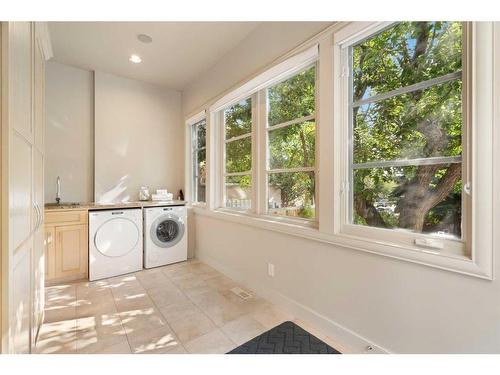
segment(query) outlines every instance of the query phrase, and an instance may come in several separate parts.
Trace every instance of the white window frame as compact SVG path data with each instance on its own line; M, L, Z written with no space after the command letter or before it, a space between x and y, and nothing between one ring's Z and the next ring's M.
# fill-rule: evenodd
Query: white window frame
M219 189L220 208L230 211L244 212L251 213L255 212L256 196L255 188L256 188L254 177L255 177L255 161L256 127L256 114L257 96L254 94L243 98L237 102L233 103L218 111L218 122L221 133L219 139L220 146L219 148L222 164L220 165L221 179ZM251 100L252 122L250 132L228 139L225 138L225 110L240 102L249 99ZM243 209L239 209L235 207L226 207L226 177L241 176L245 176L249 174L252 178L251 191L251 204L249 208ZM248 171L234 172L226 173L226 145L229 143L251 137L251 164L252 168Z
M215 204L216 211L241 214L250 217L263 218L273 222L317 228L318 211L317 207L315 220L280 216L268 214L267 207L267 167L268 163L267 146L267 88L290 78L316 63L316 74L318 70L318 45L314 44L306 49L275 65L219 99L209 107L211 121L215 122L214 136L218 144L217 148L218 152L215 156L217 167L216 175L218 180L216 184L218 193ZM241 210L225 207L225 177L233 174L225 173L225 139L224 110L249 97L252 99L252 207L248 210ZM317 167L318 147L316 147L316 163L315 167L316 191L316 206L320 206L317 192L317 184L318 174ZM316 139L318 134L319 119L316 105ZM318 99L318 73L316 83L316 104Z
M264 205L261 212L271 217L292 222L301 222L305 225L317 227L319 206L317 181L318 173L317 165L318 163L318 149L317 145L318 133L318 88L319 84L318 75L318 60L314 61L280 80L269 85L260 91L260 99L263 103L259 106L264 113L260 118L260 125L265 136L261 141L261 145L265 150L263 161L259 167L265 171L262 175L261 179L265 188L263 195ZM273 173L283 173L310 172L314 172L315 180L315 217L310 219L305 218L282 216L269 213L269 175ZM308 115L301 118L297 118L270 126L268 120L268 90L272 87L285 81L313 67L315 68L315 109L314 114ZM315 165L311 167L285 168L281 169L270 169L269 163L270 159L269 140L269 135L271 131L281 129L313 120L315 123Z
M194 143L193 127L205 119L206 123L206 143L204 148L206 151L206 162L208 168L208 121L205 110L204 110L188 118L185 122L186 127L185 128L186 133L185 136L186 140L185 145L186 169L185 188L186 196L190 205L203 208L206 207L208 198L209 180L208 172L207 170L206 181L205 202L197 201L196 191L194 187L195 182L194 175L196 173L194 169L194 153L199 150Z
M483 205L486 197L492 197L491 169L492 165L493 95L492 46L493 38L493 25L484 23L468 24L464 31L466 43L463 48L466 52L463 72L464 94L464 108L468 108L464 124L465 134L472 134L463 145L464 152L463 165L472 165L463 175L463 181L470 181L472 206L474 210L466 209L464 213L464 223L469 230L465 230L463 235L466 247L460 242L439 239L445 248L441 250L415 245L415 239L434 240L432 236L396 230L391 230L354 225L349 222L350 197L351 193L348 185L350 168L349 169L350 148L349 144L350 114L348 110L349 92L349 71L347 63L347 56L348 47L390 25L385 22L363 23L350 23L334 35L333 47L334 59L334 86L335 136L335 193L338 205L334 213L334 233L341 240L358 249L447 269L451 269L485 278L492 278L492 232L491 221L487 223L487 217L492 218L492 209Z

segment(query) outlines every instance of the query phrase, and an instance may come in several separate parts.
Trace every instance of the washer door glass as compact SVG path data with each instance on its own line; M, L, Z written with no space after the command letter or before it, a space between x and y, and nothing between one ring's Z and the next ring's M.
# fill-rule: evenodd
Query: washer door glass
M96 232L94 239L95 245L97 250L104 255L110 257L120 257L126 255L135 248L139 240L139 230L134 222L125 218L114 218L107 221L100 226Z
M178 243L182 238L184 234L184 223L182 219L177 216L173 214L165 214L156 219L153 223L151 227L151 237L153 241L157 246L166 248L174 245Z

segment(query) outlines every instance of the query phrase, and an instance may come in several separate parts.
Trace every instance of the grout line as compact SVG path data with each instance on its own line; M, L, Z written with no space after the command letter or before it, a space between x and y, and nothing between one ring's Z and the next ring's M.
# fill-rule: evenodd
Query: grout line
M160 315L164 320L164 322L171 331L175 334L178 344L188 353L187 349L184 346L182 342L177 335L175 331L170 325L165 317L162 313L159 306L155 303L153 298L150 296L148 291L138 277L134 275L138 281L144 289L148 297L151 301L155 310L157 310ZM163 269L160 271L170 282L171 280L164 274ZM172 282L173 285L182 292L176 285ZM164 354L168 354L168 351L167 353Z
M113 303L115 307L115 309L119 319L120 319L120 324L124 333L125 333L126 340L130 350L131 354L135 354L133 351L132 347L129 340L128 334L126 330L124 324L123 326L123 321L121 316L119 312L117 307L116 302L115 296L113 292L113 289L109 283L109 280L110 278L105 279L105 280L108 285L108 287L110 290L111 294L113 298Z

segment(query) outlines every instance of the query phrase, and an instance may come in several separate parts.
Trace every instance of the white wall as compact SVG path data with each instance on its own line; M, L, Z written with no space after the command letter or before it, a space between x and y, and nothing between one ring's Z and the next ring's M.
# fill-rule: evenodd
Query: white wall
M88 71L53 62L47 62L45 83L46 91L45 99L46 105L45 146L45 202L54 202L56 194L56 177L61 176L62 194L62 201L88 202L93 200L93 73Z
M248 37L210 69L204 73L183 91L183 110L185 115L191 114L207 101L229 89L241 81L311 37L331 24L327 22L264 22L251 33Z
M488 281L451 272L310 240L236 223L202 214L198 208L194 216L196 231L196 256L292 310L301 317L309 319L335 337L340 337L351 350L362 352L367 341L391 351L402 353L437 353L500 352L500 280ZM248 43L235 49L205 75L188 89L184 96L184 115L190 114L209 99L241 81L275 58L294 44L299 44L306 36L307 32L297 38L294 27L283 27L265 26L248 36ZM276 276L271 278L267 276L267 262L275 263ZM287 48L273 42L286 37ZM500 271L498 261L495 268L497 276ZM496 244L500 237L497 230ZM500 255L497 247L495 257Z
M137 200L140 186L147 185L152 189L165 188L174 193L174 198L183 186L184 172L184 131L181 115L181 94L177 91L167 89L138 81L95 71L95 201L112 201Z

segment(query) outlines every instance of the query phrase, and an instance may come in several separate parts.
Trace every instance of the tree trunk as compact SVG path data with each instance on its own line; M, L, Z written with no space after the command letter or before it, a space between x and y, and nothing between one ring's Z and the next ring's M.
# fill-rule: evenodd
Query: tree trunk
M387 225L375 207L368 201L360 196L356 196L354 200L354 204L355 208L357 214L365 219L366 223L370 226L386 228Z
M444 167L443 165L420 166L417 170L416 176L410 181L402 186L399 193L402 197L395 212L399 212L399 227L409 229L418 232L422 232L426 215L434 207L446 198L450 193L461 176L461 164L450 164L445 173L441 178L435 189L430 190L430 184L436 173L440 169Z

